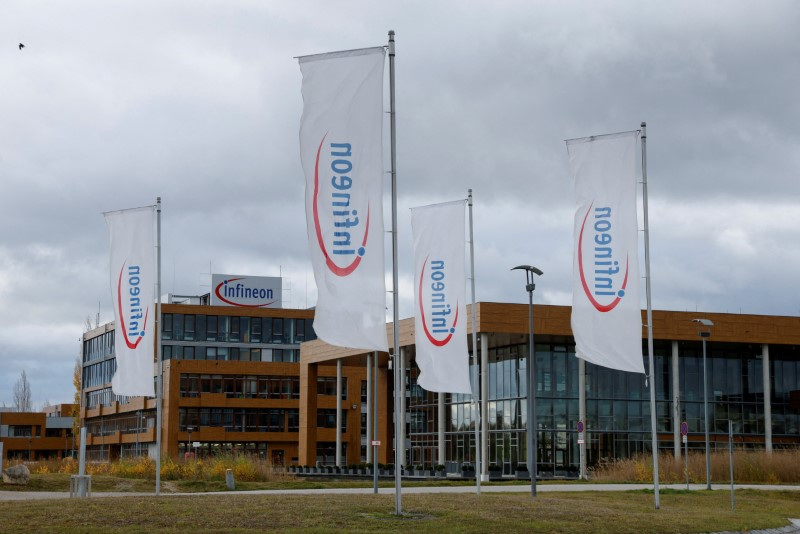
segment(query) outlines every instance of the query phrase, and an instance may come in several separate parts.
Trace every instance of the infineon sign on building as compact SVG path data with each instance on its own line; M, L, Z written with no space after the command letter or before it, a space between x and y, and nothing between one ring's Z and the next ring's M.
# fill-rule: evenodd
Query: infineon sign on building
M211 305L248 307L255 308L281 308L282 281L281 277L264 277L221 274L212 274Z

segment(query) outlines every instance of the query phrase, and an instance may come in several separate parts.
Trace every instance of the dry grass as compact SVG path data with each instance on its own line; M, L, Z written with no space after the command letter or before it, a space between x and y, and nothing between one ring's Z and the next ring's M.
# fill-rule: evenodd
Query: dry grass
M800 450L774 451L771 455L763 451L734 450L734 478L736 483L794 484L800 483ZM639 482L646 483L653 480L652 456L644 455L629 459L607 461L590 470L591 481L602 482ZM659 481L666 483L680 483L686 481L685 459L676 460L671 454L661 453L659 457ZM716 452L711 454L711 482L728 482L730 478L729 467L729 452ZM689 452L689 474L691 483L704 483L706 479L706 467L705 454L701 452Z
M163 458L161 464L161 480L202 480L206 481L225 480L226 469L232 469L236 481L253 482L267 482L294 479L292 475L287 475L282 468L274 468L270 462L256 457L244 455L223 455L199 460L195 463L190 460L179 462L167 457ZM128 458L110 462L87 462L86 473L94 476L102 475L129 478L155 480L155 461L147 457ZM39 475L60 473L73 474L78 473L78 461L69 458L62 460L48 460L28 464L32 474Z
M49 501L37 501L35 507L26 502L0 502L0 530L19 532L39 532L45 524L47 532L259 532L268 531L291 532L460 532L649 533L739 531L786 526L787 518L798 515L798 494L790 492L737 491L737 513L730 512L728 492L662 492L661 510L654 510L652 493L640 492L608 493L544 493L533 499L525 494L452 494L403 495L404 517L394 516L394 495L216 495L197 497L139 497Z

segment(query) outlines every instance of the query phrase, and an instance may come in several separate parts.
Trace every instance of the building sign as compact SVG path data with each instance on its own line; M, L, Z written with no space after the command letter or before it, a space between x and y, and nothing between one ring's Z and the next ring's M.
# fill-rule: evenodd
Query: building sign
M222 306L233 306L255 308L281 308L282 279L278 277L264 277L221 274L212 274L211 305Z

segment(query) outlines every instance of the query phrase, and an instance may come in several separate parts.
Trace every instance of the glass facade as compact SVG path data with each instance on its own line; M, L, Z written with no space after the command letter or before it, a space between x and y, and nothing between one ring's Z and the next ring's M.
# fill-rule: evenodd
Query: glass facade
M586 363L586 443L587 465L592 466L604 459L621 458L651 451L650 394L646 375L617 371ZM539 475L543 477L578 476L579 452L577 425L579 419L578 366L572 339L547 341L547 335L535 346L538 444L537 458ZM727 446L728 419L734 422L734 431L744 443L763 443L765 432L761 344L711 343L707 345L710 432L721 436L720 446ZM489 453L486 463L499 465L507 475L526 462L527 399L526 368L527 344L519 344L489 349L487 416ZM672 392L672 344L668 341L655 341L653 378L656 386L656 417L659 450L673 451L673 424L673 398L677 395L682 418L688 422L690 433L703 433L702 347L700 342L680 342L678 346L680 392ZM407 431L411 445L405 463L430 465L436 461L438 443L437 394L425 391L415 383L419 370L413 363L406 379L411 390L407 418ZM800 389L800 352L793 346L772 346L770 356L772 392L773 435L798 438L800 417L790 403L790 392ZM447 461L475 463L475 420L471 395L445 394L446 416L445 427L446 455ZM643 355L648 353L643 342Z

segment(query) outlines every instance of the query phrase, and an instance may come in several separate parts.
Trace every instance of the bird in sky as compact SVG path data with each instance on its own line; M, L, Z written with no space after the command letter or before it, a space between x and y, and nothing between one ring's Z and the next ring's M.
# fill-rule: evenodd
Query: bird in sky
M19 50L21 50L26 46L23 43L19 43Z

